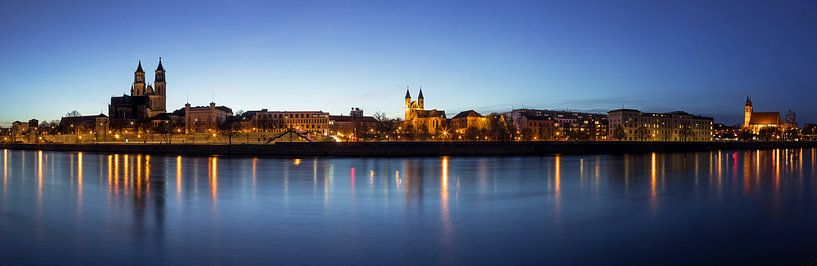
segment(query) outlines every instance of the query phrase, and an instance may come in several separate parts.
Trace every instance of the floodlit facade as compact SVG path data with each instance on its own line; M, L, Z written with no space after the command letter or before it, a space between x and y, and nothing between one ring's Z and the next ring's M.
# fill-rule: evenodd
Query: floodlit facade
M428 110L424 109L424 98L422 89L420 89L417 101L412 101L408 88L404 99L405 113L405 126L413 128L416 130L425 130L430 134L435 134L445 128L447 119L446 116L445 111L436 109Z
M684 112L658 113L643 113L637 110L629 109L619 109L608 112L609 118L609 137L614 140L635 141L713 141L713 118L692 115Z
M751 98L747 97L744 108L744 121L742 128L749 131L754 134L759 134L762 129L769 128L779 129L782 131L791 128L797 128L796 116L791 110L786 116L786 120L781 119L781 116L779 112L754 112Z
M329 128L329 113L321 111L270 111L266 108L259 111L247 111L242 116L242 120L249 122L243 126L246 130L251 128L255 131L266 132L283 132L292 129L297 131L314 133L319 134L328 134Z

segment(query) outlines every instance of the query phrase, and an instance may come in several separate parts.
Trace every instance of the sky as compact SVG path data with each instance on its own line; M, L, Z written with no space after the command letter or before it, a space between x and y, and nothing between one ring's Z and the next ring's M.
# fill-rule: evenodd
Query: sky
M347 115L351 107L361 107L367 115L380 111L402 119L404 94L408 85L414 97L422 85L427 109L444 109L449 116L470 109L483 113L500 112L522 107L601 112L624 107L650 112L682 111L714 117L717 123L736 124L741 120L745 97L751 95L756 111L796 111L799 123L817 121L817 1L615 1L477 1L309 1L79 1L4 1L0 10L0 125L7 126L14 120L53 120L75 109L84 115L106 113L110 97L128 92L140 59L150 82L160 56L167 74L168 109L175 110L189 101L192 105L207 105L211 100L237 110L318 110Z

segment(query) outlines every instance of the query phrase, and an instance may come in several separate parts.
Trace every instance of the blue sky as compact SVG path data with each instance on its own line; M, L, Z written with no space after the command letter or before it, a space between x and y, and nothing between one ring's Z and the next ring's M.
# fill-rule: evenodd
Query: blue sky
M84 114L107 113L108 98L128 91L138 59L142 60L150 81L160 55L167 71L169 108L180 108L188 100L195 105L207 105L213 95L216 102L236 109L319 110L346 114L351 106L362 107L368 115L380 110L392 116L402 116L403 95L408 84L416 97L418 86L423 86L427 108L445 109L451 116L468 108L487 113L521 107L599 111L625 107L657 112L679 110L715 117L718 122L738 123L746 94L753 96L756 111L797 111L799 122L817 122L817 1L350 1L79 1L5 1L0 12L0 125L31 118L49 120L75 109Z

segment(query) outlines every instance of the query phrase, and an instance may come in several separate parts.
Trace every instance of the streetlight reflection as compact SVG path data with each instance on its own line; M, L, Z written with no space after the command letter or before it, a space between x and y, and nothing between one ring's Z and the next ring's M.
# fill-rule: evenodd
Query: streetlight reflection
M211 192L211 199L215 202L217 198L218 188L218 157L211 157L209 161L210 165L209 170L209 177Z

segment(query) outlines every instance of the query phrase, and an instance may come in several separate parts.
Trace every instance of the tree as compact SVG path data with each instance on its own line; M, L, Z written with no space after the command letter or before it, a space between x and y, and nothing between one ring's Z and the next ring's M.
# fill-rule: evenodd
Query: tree
M684 122L681 126L679 133L681 136L683 141L687 141L692 137L694 137L694 131L693 131L691 126L688 122Z
M779 135L779 129L776 127L767 127L760 129L758 136L761 140L766 141L771 141L776 139Z
M751 131L747 129L742 129L738 134L738 138L741 140L749 141L747 140L753 140L754 136L755 136Z
M225 135L228 137L228 144L232 146L232 140L233 136L237 135L241 130L240 125L240 123L236 121L228 121L224 126Z
M158 133L160 133L167 144L171 144L176 125L175 121L171 120L166 120L156 129Z
M468 127L466 130L465 135L465 139L468 140L478 140L479 138L480 131L478 128L474 127Z
M792 141L800 136L800 131L798 128L794 127L792 128L790 128L784 131L784 139L787 141Z
M627 135L625 130L624 129L621 125L618 125L613 131L612 137L620 141L626 138Z
M81 113L75 110L72 111L65 114L65 117L77 117L81 116Z
M521 131L521 138L526 141L529 141L533 139L534 132L532 128L528 127L527 127Z
M650 134L649 129L644 126L640 126L640 127L636 129L636 136L639 140L644 141L646 141L650 136Z

